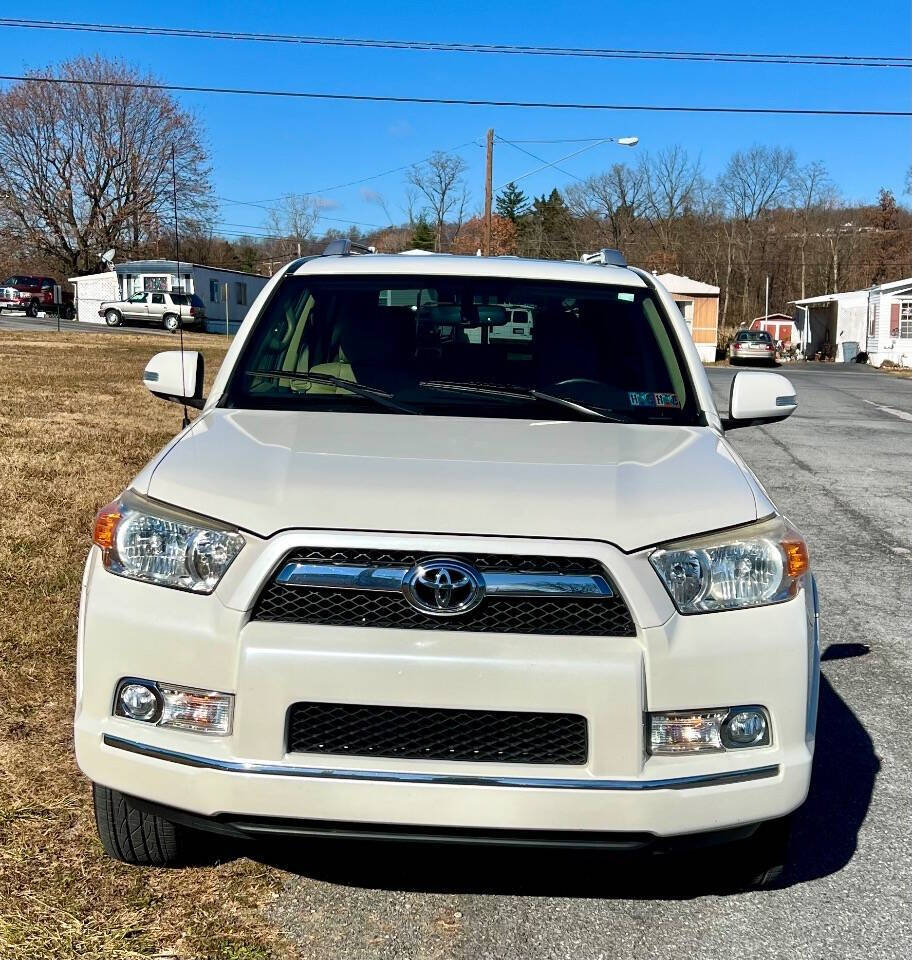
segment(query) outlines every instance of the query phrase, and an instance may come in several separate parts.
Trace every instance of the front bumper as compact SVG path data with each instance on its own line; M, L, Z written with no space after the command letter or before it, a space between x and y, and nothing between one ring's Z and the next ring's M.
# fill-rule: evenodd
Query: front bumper
M283 534L269 542L250 544L213 597L192 595L117 578L102 569L94 549L86 568L81 615L75 736L78 763L89 779L144 800L217 821L244 819L393 825L397 827L483 831L561 831L639 834L662 837L722 830L783 816L801 805L808 791L813 748L808 696L816 697L813 605L805 593L785 604L752 610L687 617L676 615L644 554L626 555L609 546L533 542L528 553L593 554L606 565L635 615L638 635L630 638L534 636L334 627L250 622L247 615L260 584L291 544L327 542L327 535ZM285 749L285 718L290 703L310 699L335 702L582 713L589 723L589 757L579 766L487 763L290 754ZM772 716L773 741L768 747L689 756L648 757L644 745L643 712L741 704L762 703ZM155 727L112 716L113 689L125 675L236 693L233 735L214 737ZM370 535L372 546L410 546L446 554L472 546L438 538L389 537L389 545ZM485 543L490 552L522 552L515 540Z

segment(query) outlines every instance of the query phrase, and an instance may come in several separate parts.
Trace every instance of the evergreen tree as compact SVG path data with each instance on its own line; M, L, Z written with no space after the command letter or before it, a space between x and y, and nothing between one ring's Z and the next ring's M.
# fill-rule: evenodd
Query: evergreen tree
M411 241L413 248L431 251L435 250L435 244L436 238L434 230L423 215L415 223Z
M511 182L497 196L495 202L497 214L515 223L528 212L528 200L525 194Z
M571 236L572 228L572 215L558 190L554 188L548 196L543 195L534 199L528 219L530 227L529 238L533 248L533 255L556 259L570 258L574 256Z

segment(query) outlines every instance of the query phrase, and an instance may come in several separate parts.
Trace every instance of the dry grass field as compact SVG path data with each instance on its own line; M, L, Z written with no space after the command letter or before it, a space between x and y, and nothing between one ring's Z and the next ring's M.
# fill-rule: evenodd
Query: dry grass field
M139 335L24 333L0 332L0 958L24 960L111 957L166 957L252 960L281 955L257 909L272 896L276 880L268 869L243 858L215 866L169 871L131 869L104 859L94 831L89 786L74 764L71 733L77 608L82 569L96 509L119 493L142 464L180 428L180 408L151 397L141 384L141 372L152 353L177 346L175 341ZM210 380L225 352L224 340L196 335L184 341L204 352Z

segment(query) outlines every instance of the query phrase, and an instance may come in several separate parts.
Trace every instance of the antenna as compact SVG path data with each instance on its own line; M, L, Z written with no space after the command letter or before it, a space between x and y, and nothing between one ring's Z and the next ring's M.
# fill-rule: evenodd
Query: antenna
M175 152L173 143L171 149L172 183L175 243L178 293L181 291L180 256L176 181ZM183 327L179 303L178 308L178 328L180 339L182 390L185 395L186 387L186 381L183 336ZM184 395L182 429L187 428L190 424L186 399Z

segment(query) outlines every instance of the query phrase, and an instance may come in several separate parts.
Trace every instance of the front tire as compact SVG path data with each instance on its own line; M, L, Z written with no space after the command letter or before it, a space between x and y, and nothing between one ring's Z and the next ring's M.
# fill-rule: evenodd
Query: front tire
M172 333L176 333L180 326L180 320L178 316L173 314L167 314L163 319L163 325L166 330Z
M189 861L197 839L192 830L140 809L125 794L93 783L93 799L97 833L107 856L128 864L142 866L171 866Z
M25 312L27 317L32 318L37 318L38 314L38 305L36 301L30 301L27 306Z
M105 314L105 322L110 327L116 327L121 325L122 321L121 315L116 310L108 310Z

